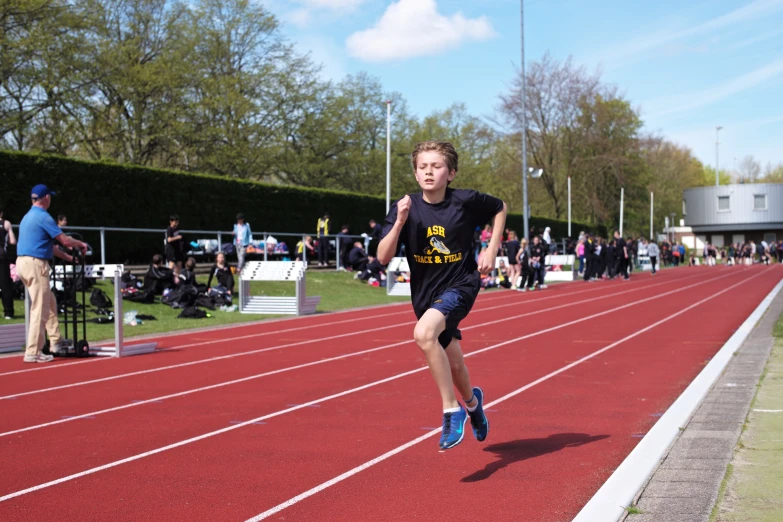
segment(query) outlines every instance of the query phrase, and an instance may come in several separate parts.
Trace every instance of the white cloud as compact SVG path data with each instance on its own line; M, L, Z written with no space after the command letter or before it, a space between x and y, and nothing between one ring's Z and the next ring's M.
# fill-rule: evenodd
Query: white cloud
M722 100L736 94L754 87L783 74L783 60L777 60L746 74L737 77L720 85L705 90L693 92L669 98L654 100L646 104L651 113L649 118L653 119L658 117L702 107Z
M460 12L448 17L438 13L435 0L400 0L391 4L374 27L354 33L347 39L346 44L349 54L357 58L371 62L389 61L422 56L433 56L458 47L466 40L482 41L494 37L496 33L485 16L469 20Z

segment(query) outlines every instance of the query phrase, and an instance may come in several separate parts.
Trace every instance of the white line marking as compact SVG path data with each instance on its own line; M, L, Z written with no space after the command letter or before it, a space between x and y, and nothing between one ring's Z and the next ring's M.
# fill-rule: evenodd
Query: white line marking
M310 362L297 365L203 387L170 394L145 400L135 400L130 403L118 406L79 415L71 416L58 420L0 433L0 437L2 437L46 427L106 413L123 410L133 407L151 403L158 403L166 399L174 398L245 382L298 369L314 366L404 345L412 343L412 339L399 342ZM461 328L464 331L540 314L564 308L581 305L602 298L608 298L640 290L637 288L603 296L569 303L535 311L477 324ZM664 283L659 283L651 286L657 286Z
M783 413L783 410L765 409L753 409L754 412L776 413Z
M486 404L486 407L492 407L518 395L529 389L589 360L674 318L679 316L696 307L701 305L734 288L747 283L747 281L760 275L764 272L760 272L759 274L735 284L721 291L683 309L642 329L563 367L548 374L496 400ZM439 433L442 428L438 428L367 462L292 498L246 521L247 522L257 522L277 513L297 503L355 475L366 469L387 459ZM593 518L592 520L616 520L616 518ZM481 352L477 351L466 355L466 357Z
M305 403L220 429L126 458L15 492L0 497L1 502L72 480L144 458L238 429L249 425L351 394L427 370L427 366L415 369ZM722 276L674 290L612 309L526 335L465 354L468 357L483 353L514 343L580 323L621 310L633 307L643 303L657 299L733 275ZM607 350L608 347L568 365L524 387L493 402L486 404L491 407L543 381ZM746 284L750 278L742 281L689 307L689 309L740 285ZM437 432L432 432L419 439L423 440ZM679 315L682 311L670 317Z
M250 355L288 348L337 339L405 326L413 325L417 321L407 321L402 323L398 323L376 328L349 332L321 338L316 338L249 351L230 354L143 370L95 379L2 396L0 396L0 400L10 399L103 382L179 368ZM595 296L587 300L576 303L570 303L549 309L551 310L585 303L651 288L657 286L670 284L675 281L670 280L654 284L605 295ZM478 312L485 312L508 307L507 302L503 304L471 311L474 315ZM220 339L213 341L182 346L193 346L201 344L209 344L228 341L230 339ZM256 337L267 334L253 334L251 335L232 338L232 340L242 339L248 337ZM704 281L696 284L704 284L717 279L728 277L733 274L726 275ZM690 276L686 278L678 278L675 282L691 278L695 276ZM494 322L502 322L511 318L507 317Z
M717 380L733 356L734 352L739 349L783 286L783 279L768 294L711 359L707 365L686 388L595 494L575 517L573 522L591 522L597 520L617 520L623 516L625 507L631 503L650 475L659 464L674 440L680 434L680 427L685 425L703 399ZM747 280L753 279L774 269L769 268ZM737 286L736 284L714 295L716 297ZM744 284L746 280L737 284Z
M223 338L204 342L179 345L157 350L158 352L167 351L174 351L184 348L200 346L295 331L300 331L302 327L309 326L336 325L377 318L384 318L396 315L410 314L411 310L407 309L400 312L385 313L333 322L320 323L313 325L307 324L288 329L267 331L243 336ZM506 304L510 305L535 303L548 300L562 298L589 292L595 293L598 289L594 287L573 292L557 293L542 298L526 299L518 299L526 294L514 292L497 291L497 295L492 295L482 298L481 293L476 305L482 305L486 302L492 302L512 297ZM44 370L63 368L75 364L113 360L110 358L97 358L66 364L46 365L26 369L0 373L1 376ZM312 316L300 318L271 319L261 322L241 325L225 325L209 330L208 332L238 328L247 328L261 327L267 324L285 321L304 320L312 318ZM172 337L193 335L198 332L190 332L186 330L181 332L172 332L166 335L144 337L146 341L167 339ZM665 279L663 283L681 280L685 280L699 276L694 274L683 277L679 274L672 279ZM361 309L327 312L328 315L338 315L353 312L360 312ZM411 305L407 302L387 304L382 307L394 307L402 305ZM630 284L647 281L635 277ZM656 285L646 285L636 288L640 290ZM478 307L473 312L482 311ZM602 286L601 290L607 288Z

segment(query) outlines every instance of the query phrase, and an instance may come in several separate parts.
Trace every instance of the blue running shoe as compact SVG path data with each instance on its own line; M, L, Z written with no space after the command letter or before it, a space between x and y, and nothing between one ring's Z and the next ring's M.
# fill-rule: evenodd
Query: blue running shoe
M483 408L484 402L484 395L482 390L478 387L474 387L473 392L478 402L476 409L472 412L468 412L475 437L480 442L485 440L488 434L489 428L489 424Z
M464 428L468 418L466 410L460 405L459 411L455 412L448 412L443 414L443 425L441 438L439 444L441 450L449 449L457 445L463 440L464 434Z

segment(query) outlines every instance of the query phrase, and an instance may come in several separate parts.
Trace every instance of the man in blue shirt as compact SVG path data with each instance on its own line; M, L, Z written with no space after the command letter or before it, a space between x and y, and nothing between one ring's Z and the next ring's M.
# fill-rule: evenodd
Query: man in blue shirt
M78 249L84 254L87 249L87 245L64 234L47 211L51 203L52 192L44 185L38 184L31 191L32 207L20 223L17 251L18 256L16 265L18 274L30 294L30 306L29 329L24 362L50 362L53 356L42 354L44 343L44 329L49 335L52 352L56 352L64 346L59 329L56 300L50 289L50 262L54 255L73 263L73 257L59 248L54 249L55 241L64 247Z

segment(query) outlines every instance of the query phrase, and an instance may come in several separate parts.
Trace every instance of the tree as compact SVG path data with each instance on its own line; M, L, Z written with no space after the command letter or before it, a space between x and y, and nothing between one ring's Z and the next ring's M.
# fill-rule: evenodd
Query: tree
M740 182L757 183L761 171L761 165L754 159L752 155L746 155L741 161L739 167Z

